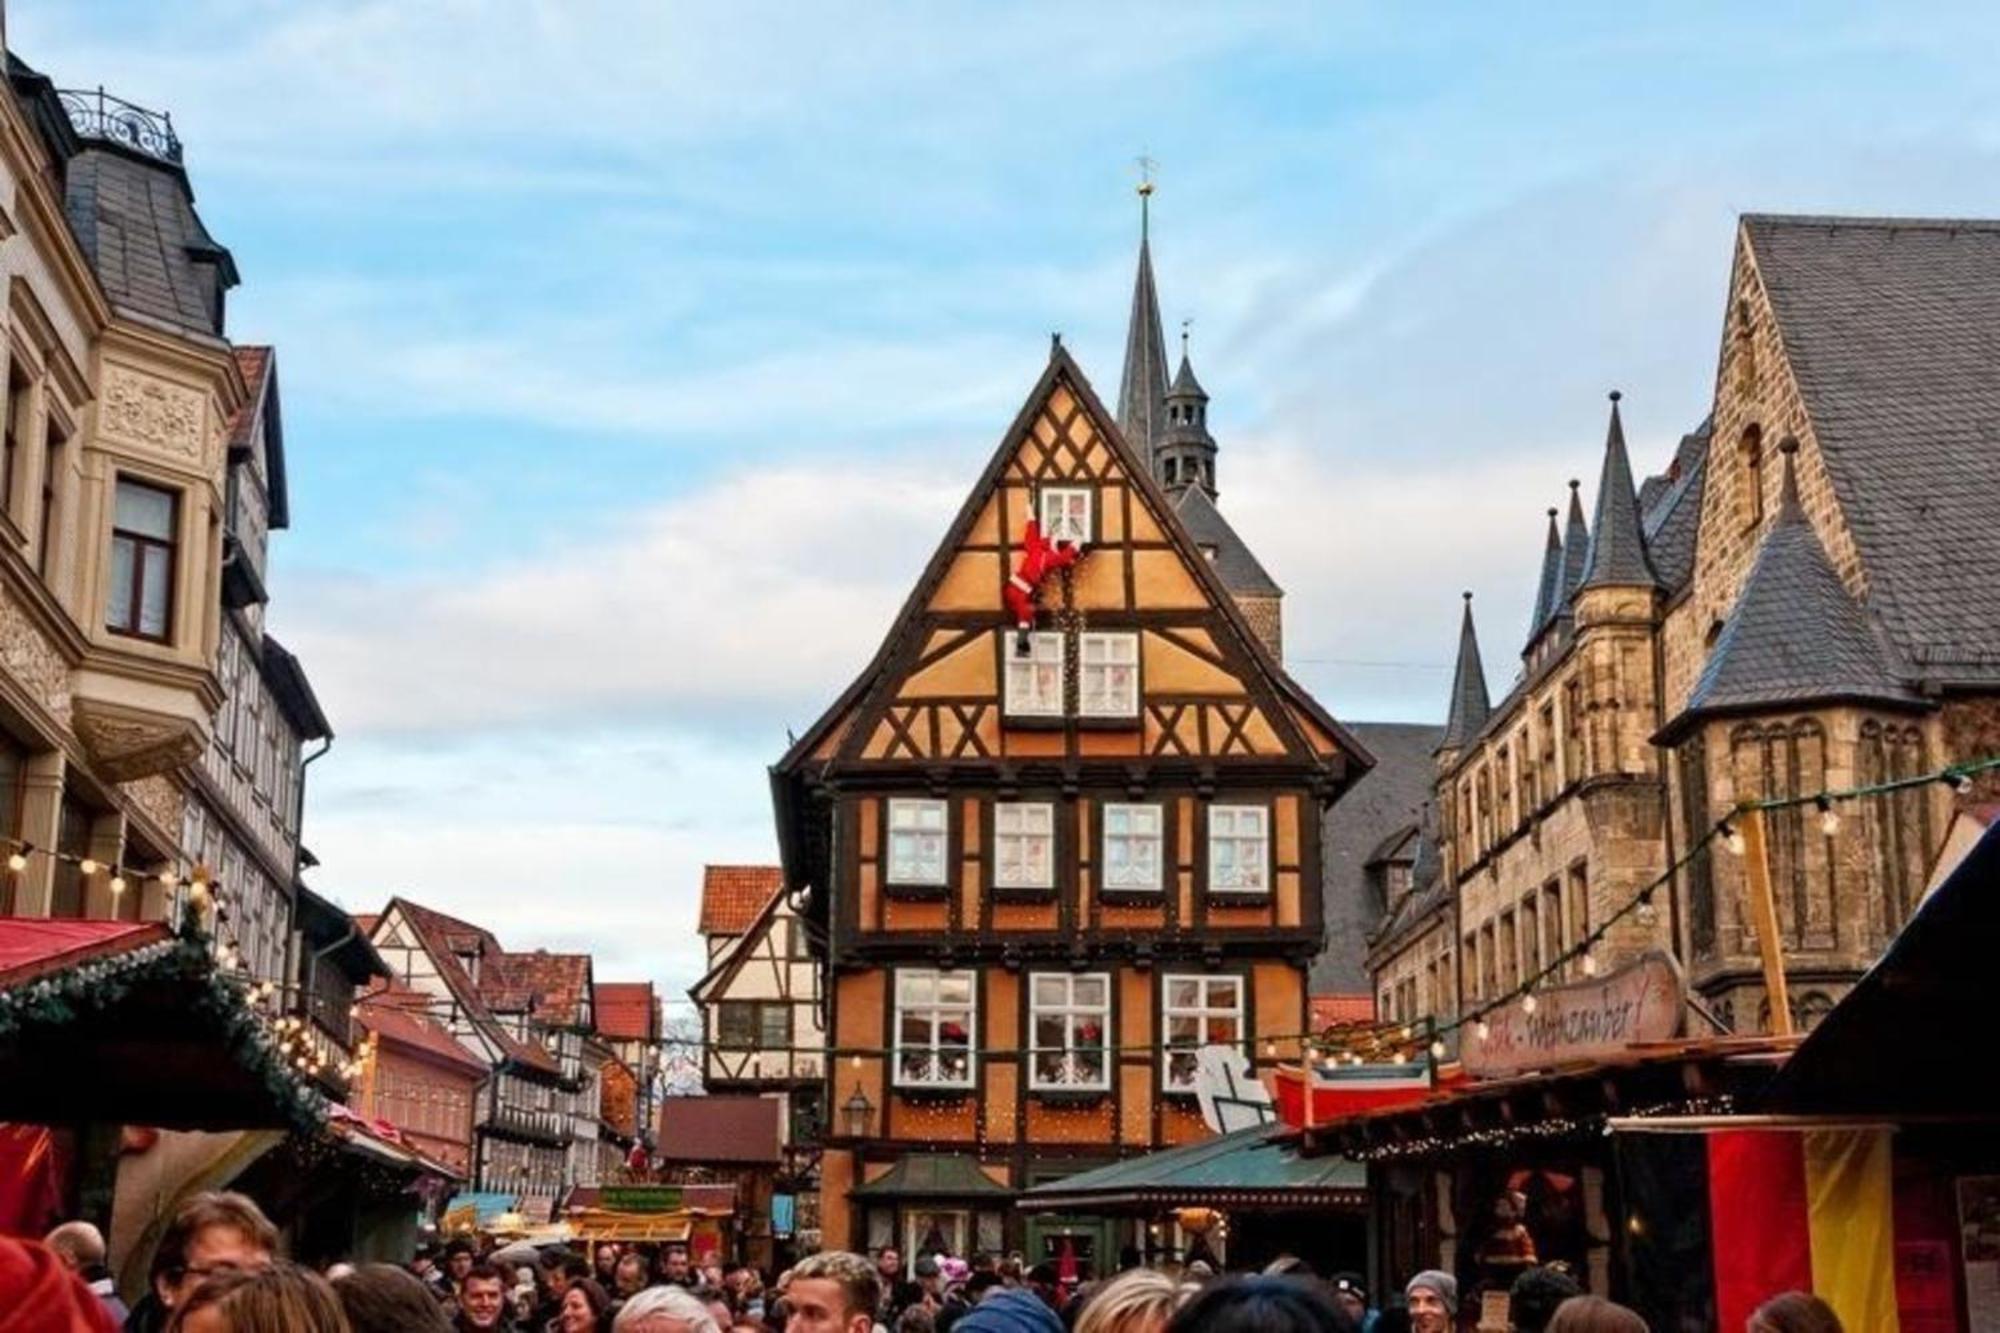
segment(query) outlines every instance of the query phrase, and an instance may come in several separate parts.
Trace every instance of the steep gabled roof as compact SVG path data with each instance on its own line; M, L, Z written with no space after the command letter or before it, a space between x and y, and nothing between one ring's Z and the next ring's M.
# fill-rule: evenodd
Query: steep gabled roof
M1922 699L1902 682L1878 633L1840 579L1799 502L1793 462L1795 444L1786 440L1780 505L1740 593L1681 714L1661 730L1662 740L1681 734L1694 722L1708 715L1809 702L1854 701L1920 707Z
M1615 390L1610 395L1612 405L1591 536L1589 558L1580 587L1621 586L1658 586L1659 580L1647 556L1633 479L1618 404L1621 395Z
M1649 480L1654 499L1643 507L1643 534L1649 556L1663 587L1671 593L1680 590L1691 576L1705 480L1709 423L1705 420L1697 430L1684 437L1668 472Z
M492 964L505 971L504 951L490 931L401 897L393 897L382 915L386 917L398 911L410 923L433 966L470 1022L515 1062L547 1073L560 1073L560 1066L543 1046L515 1036L495 1015L495 1006L489 992L466 972L456 955L460 949L479 952L482 970Z
M698 929L702 935L741 935L779 893L782 886L782 868L775 865L709 865L704 867Z
M597 982L594 992L597 1030L606 1039L621 1041L651 1041L660 1038L660 1009L653 982Z
M2000 679L2000 530L1993 517L2000 488L2000 359L1994 341L2000 326L2000 221L1746 216L1742 224L1843 518L1860 554L1869 608L1900 653L1919 671L1948 683L1992 683Z
M425 995L390 981L373 986L359 998L356 1018L365 1029L379 1034L384 1041L398 1043L411 1053L421 1055L476 1075L484 1075L489 1067L484 1059L460 1043L448 1030L429 1015Z
M587 1011L584 1001L591 992L592 958L587 954L564 954L538 950L531 953L510 953L502 955L500 971L505 973L508 988L526 993L530 999L529 1009L540 1022L555 1026L575 1027L584 1025Z
M1460 749L1476 737L1491 711L1489 695L1471 610L1472 593L1463 593L1464 603L1460 638L1445 729L1438 745L1439 749Z
M1235 596L1282 597L1282 589L1266 571L1202 487L1191 485L1180 491L1175 507L1176 512L1198 546L1209 559L1222 583Z

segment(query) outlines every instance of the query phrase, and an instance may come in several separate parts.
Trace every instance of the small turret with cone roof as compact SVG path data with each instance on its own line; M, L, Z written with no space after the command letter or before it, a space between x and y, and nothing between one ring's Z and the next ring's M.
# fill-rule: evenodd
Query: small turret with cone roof
M1478 644L1471 607L1473 594L1469 590L1462 593L1464 605L1458 653L1451 690L1446 727L1438 749L1441 762L1447 763L1477 736L1491 712L1490 698Z
M1191 486L1198 486L1212 498L1216 496L1215 467L1217 445L1205 422L1209 397L1193 373L1189 353L1189 332L1184 322L1182 332L1182 354L1178 371L1166 395L1166 426L1154 454L1154 473L1172 494Z

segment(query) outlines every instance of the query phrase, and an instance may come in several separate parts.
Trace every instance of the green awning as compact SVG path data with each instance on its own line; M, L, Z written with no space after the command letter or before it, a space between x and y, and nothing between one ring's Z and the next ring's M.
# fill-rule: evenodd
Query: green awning
M1297 1133L1282 1125L1255 1126L1191 1144L1139 1156L1030 1188L1016 1203L1021 1210L1040 1212L1069 1211L1143 1210L1193 1206L1282 1208L1325 1207L1357 1209L1366 1207L1366 1166L1340 1155L1300 1156Z
M994 1181L981 1170L975 1160L964 1155L915 1153L902 1156L885 1175L852 1188L849 1196L862 1199L939 1198L963 1199L990 1198L1011 1198L1013 1192Z

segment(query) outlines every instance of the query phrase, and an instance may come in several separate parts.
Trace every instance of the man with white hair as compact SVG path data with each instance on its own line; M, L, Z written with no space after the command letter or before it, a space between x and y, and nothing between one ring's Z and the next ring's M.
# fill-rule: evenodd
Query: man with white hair
M686 1288L667 1285L645 1288L626 1300L615 1317L613 1325L614 1333L724 1333L717 1325L705 1303Z
M61 1224L47 1235L44 1242L67 1267L78 1274L102 1304L115 1325L122 1328L129 1316L129 1310L116 1293L114 1284L106 1267L107 1246L100 1229L88 1222L79 1220Z

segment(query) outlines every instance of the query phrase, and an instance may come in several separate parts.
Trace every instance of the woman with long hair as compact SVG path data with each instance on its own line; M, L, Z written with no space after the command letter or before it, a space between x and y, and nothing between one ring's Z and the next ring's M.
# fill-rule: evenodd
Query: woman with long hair
M222 1268L204 1278L175 1311L166 1333L352 1333L351 1326L332 1287L314 1271L283 1261L276 1261L261 1270Z
M605 1289L592 1278L572 1280L565 1291L555 1325L555 1333L594 1333L608 1326L611 1301Z

